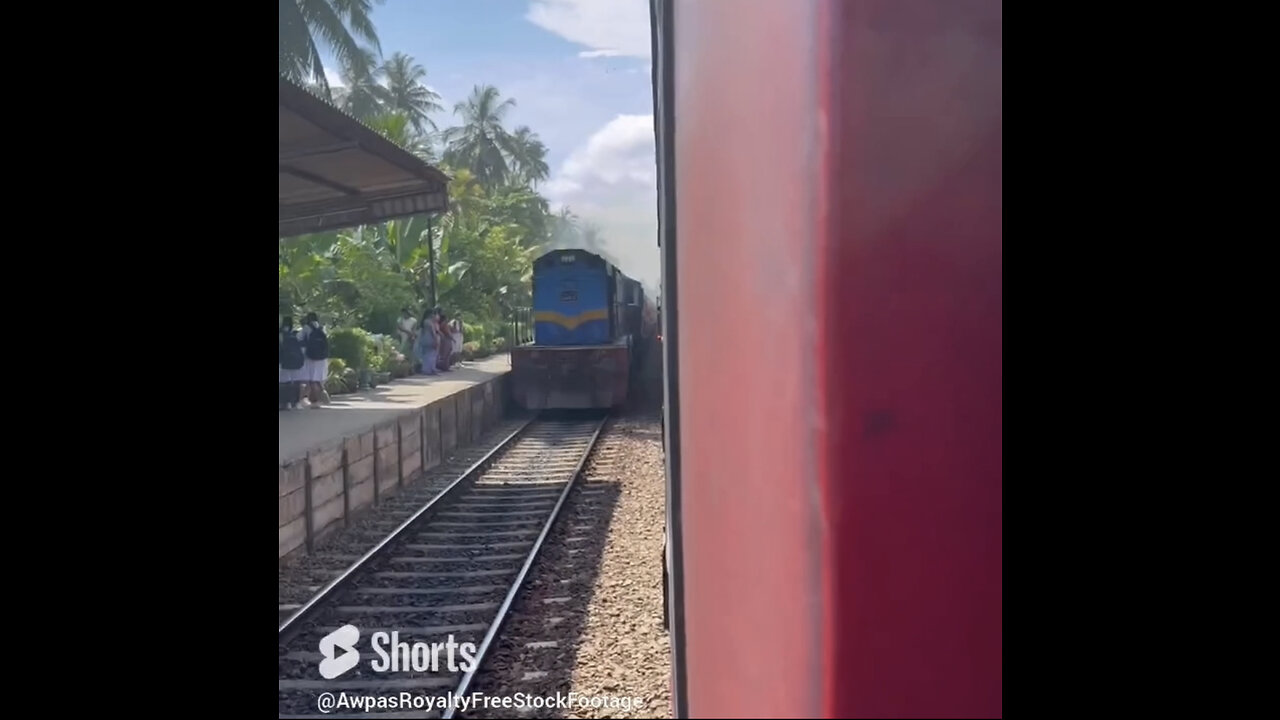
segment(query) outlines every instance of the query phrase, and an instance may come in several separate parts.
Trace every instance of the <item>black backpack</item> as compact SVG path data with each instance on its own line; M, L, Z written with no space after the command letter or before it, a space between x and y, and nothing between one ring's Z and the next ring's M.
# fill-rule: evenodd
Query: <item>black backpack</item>
M329 358L329 347L326 335L322 327L313 327L310 331L307 339L306 354L307 358L314 360L323 360Z
M279 363L282 368L288 370L297 370L302 368L305 360L301 344L293 331L284 331L280 346L280 356Z

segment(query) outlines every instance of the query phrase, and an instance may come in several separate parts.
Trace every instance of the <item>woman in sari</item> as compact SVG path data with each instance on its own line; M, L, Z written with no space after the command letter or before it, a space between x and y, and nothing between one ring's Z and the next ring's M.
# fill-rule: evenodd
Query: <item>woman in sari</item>
M418 336L416 341L418 354L421 360L421 375L434 375L439 374L437 367L437 353L439 346L439 335L434 311L427 311L423 316L421 323L417 328Z
M438 314L438 326L440 329L440 344L438 354L437 368L441 371L449 371L452 352L452 337L449 331L448 319L441 309Z

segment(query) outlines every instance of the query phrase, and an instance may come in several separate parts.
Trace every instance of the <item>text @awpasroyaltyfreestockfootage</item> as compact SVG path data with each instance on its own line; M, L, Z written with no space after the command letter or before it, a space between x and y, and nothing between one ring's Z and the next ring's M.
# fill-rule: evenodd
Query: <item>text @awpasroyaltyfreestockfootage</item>
M323 713L354 711L386 711L409 710L427 712L452 707L455 711L466 712L477 708L515 710L530 708L552 708L561 710L613 708L627 710L641 709L644 705L642 698L625 696L587 695L574 692L549 695L537 695L526 693L516 693L509 695L490 695L476 693L460 696L450 692L443 695L433 695L403 692L373 695L341 691L321 693L317 699L318 709Z

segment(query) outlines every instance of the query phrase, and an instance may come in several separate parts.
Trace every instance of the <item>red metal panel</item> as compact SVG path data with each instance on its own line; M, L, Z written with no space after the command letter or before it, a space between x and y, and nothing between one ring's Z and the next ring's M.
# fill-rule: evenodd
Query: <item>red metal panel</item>
M820 709L819 667L821 634L816 427L815 303L817 140L814 3L806 0L678 0L675 5L675 136L677 223L682 527L688 673L688 710L692 717L813 717Z
M1002 442L1001 8L998 0L869 0L820 3L802 0L677 0L675 6L681 453L688 708L692 717L996 716L1002 712Z
M831 120L828 259L825 287L827 442L824 494L829 522L829 606L835 644L829 648L827 717L997 717L1002 713L1002 22L1000 0L866 0L833 5Z

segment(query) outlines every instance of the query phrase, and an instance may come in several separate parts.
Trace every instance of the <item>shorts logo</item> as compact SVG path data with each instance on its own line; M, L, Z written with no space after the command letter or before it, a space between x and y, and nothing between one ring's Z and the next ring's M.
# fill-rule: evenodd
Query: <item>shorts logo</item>
M324 656L319 665L319 673L326 679L333 679L340 676L350 670L358 664L360 655L355 646L359 639L359 630L354 626L348 624L323 637L319 643L319 650ZM335 655L335 648L344 651L341 655Z

